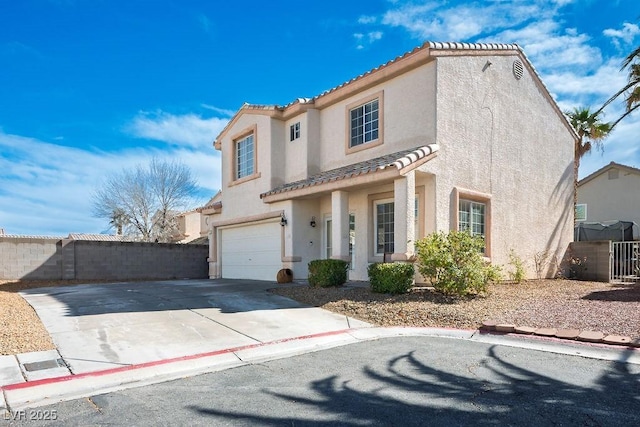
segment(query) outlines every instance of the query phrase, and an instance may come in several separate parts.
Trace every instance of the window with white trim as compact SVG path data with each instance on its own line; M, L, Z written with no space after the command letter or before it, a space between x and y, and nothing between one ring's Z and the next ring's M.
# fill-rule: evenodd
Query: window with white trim
M587 204L577 204L575 210L575 220L578 221L586 221L587 219Z
M384 255L384 253L394 253L394 201L383 200L374 202L374 226L375 234L374 238L376 255Z
M352 148L378 139L379 135L379 99L377 98L350 110L350 134L349 147Z
M479 235L485 238L485 220L486 204L474 201L460 199L459 204L458 231L468 231L474 236Z
M294 141L300 137L300 122L296 122L290 126L290 141Z
M236 170L235 179L239 179L250 176L254 173L254 134L249 135L236 141L235 146Z

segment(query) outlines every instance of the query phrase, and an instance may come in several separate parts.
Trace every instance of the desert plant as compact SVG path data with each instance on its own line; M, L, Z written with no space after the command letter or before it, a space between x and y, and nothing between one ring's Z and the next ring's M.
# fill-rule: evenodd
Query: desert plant
M308 265L309 270L308 281L311 286L323 287L340 286L347 281L348 263L342 260L330 259L323 259L319 260L312 260Z
M383 293L398 294L407 292L413 286L414 280L414 266L410 263L394 262L396 263L375 263L368 266L368 274L372 292Z
M499 267L488 265L483 257L484 239L479 236L472 236L468 231L452 231L448 233L440 232L432 234L416 242L418 271L429 280L436 290L447 294L462 295L485 292L488 283L500 280L501 273Z
M509 263L513 269L513 271L509 271L509 276L512 281L517 283L521 283L525 280L526 272L524 266L524 262L521 257L518 256L512 248L509 253Z

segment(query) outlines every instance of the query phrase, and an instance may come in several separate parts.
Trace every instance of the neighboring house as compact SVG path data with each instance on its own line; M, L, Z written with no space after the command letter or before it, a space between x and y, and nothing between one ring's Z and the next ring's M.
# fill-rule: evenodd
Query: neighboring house
M191 210L181 213L176 216L177 230L173 240L178 243L189 243L197 239L207 236L207 231L206 224L204 224L204 219L200 211L201 208Z
M620 220L634 222L640 225L640 169L623 165L612 162L579 181L578 186L578 199L576 209L576 221L597 222L603 222Z
M408 261L414 256L414 241L436 231L467 229L486 238L485 255L493 264L507 264L512 248L529 266L529 276L533 276L533 255L544 250L561 260L573 235L573 150L576 134L518 45L500 44L428 43L315 97L298 99L285 106L243 105L213 143L221 153L223 194L201 211L208 219L210 242L210 277L274 280L279 269L291 268L295 279L306 279L310 260L330 257L350 262L349 279L366 281L368 264L385 260Z

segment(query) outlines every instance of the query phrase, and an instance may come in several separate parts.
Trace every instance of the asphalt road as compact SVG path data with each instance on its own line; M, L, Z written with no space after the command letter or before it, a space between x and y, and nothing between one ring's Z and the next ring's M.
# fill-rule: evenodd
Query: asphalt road
M640 425L640 365L592 359L465 340L429 337L399 337L359 343L317 352L139 388L130 389L11 414L16 420L3 420L0 425L135 425L139 426L212 425L314 426L335 425L359 426L364 425L537 425L622 426ZM23 420L25 418L54 418L51 422Z

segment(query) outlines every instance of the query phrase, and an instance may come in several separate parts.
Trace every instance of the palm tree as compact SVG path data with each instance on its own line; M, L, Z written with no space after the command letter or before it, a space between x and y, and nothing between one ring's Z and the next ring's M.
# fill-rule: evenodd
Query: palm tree
M626 110L616 121L612 123L611 128L615 127L619 122L638 108L640 107L640 46L635 49L627 56L622 65L621 70L628 69L628 80L627 84L604 103L604 104L596 113L600 112L607 106L621 95L625 93L625 102Z
M124 226L128 225L129 219L123 209L119 208L115 208L112 212L110 219L110 225L116 229L116 235L123 236L123 230Z
M574 212L577 205L577 196L578 172L581 158L595 147L602 151L604 148L603 143L603 139L607 137L613 126L610 122L602 122L600 116L602 109L592 113L588 107L577 107L572 111L566 112L571 124L575 130L579 138L575 141L574 156Z

